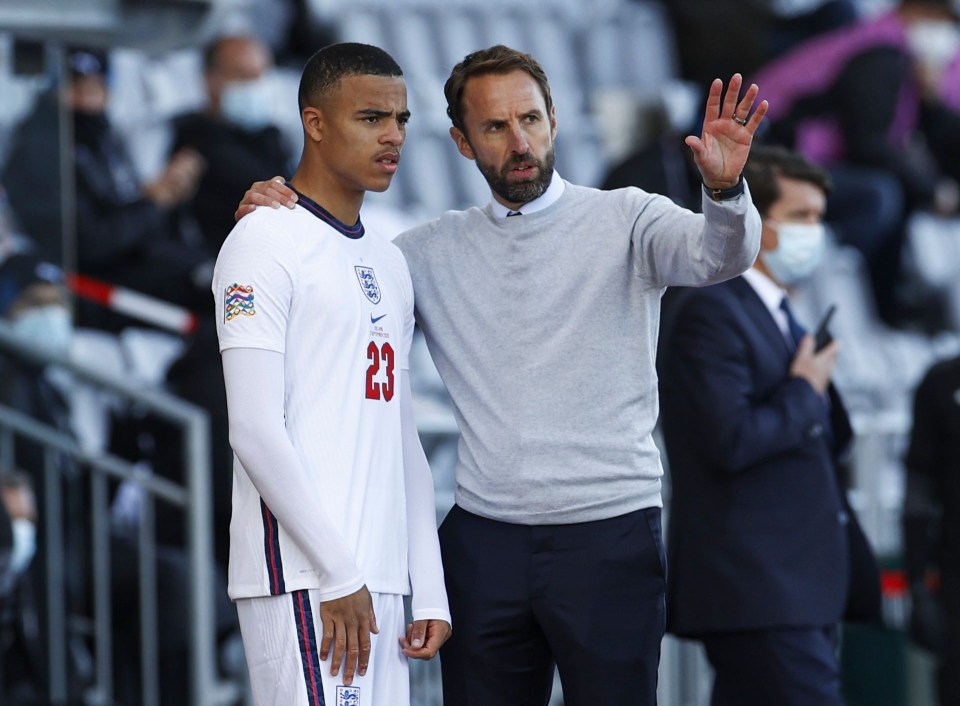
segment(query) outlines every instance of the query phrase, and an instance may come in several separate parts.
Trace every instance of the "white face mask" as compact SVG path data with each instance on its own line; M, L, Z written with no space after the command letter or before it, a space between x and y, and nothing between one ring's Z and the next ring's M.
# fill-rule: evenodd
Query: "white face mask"
M907 37L910 50L919 62L934 70L941 70L947 67L960 48L960 29L952 22L940 20L922 20L911 23L907 29Z
M250 131L256 131L274 123L274 108L278 98L275 84L267 75L254 80L229 82L224 88L220 98L220 109L225 118L236 125Z
M36 525L31 521L24 518L16 518L11 521L13 537L13 544L10 555L9 571L18 576L24 572L32 560L36 552Z
M777 281L784 285L793 285L809 277L820 263L825 248L825 230L823 224L783 223L777 227L778 245L774 250L762 251L761 256L763 262Z
M55 355L66 355L69 351L73 330L70 311L57 303L29 309L16 316L10 324L12 333L27 344L35 346Z

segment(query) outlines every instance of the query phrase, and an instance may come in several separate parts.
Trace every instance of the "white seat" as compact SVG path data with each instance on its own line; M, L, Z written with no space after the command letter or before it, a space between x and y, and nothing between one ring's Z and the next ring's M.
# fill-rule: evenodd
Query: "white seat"
M461 198L451 177L452 171L448 146L442 143L437 135L428 133L417 133L410 136L411 148L405 152L403 178L414 203L428 212L439 215L443 211L457 207Z
M486 37L482 26L476 13L466 9L449 7L440 9L437 14L437 22L442 29L438 38L438 53L440 64L440 73L445 81L453 67L463 59L467 54L487 46Z
M924 282L935 287L946 287L955 282L960 271L960 219L956 218L949 219L926 213L917 213L911 217L908 226L908 246L911 259L911 266Z
M590 87L627 86L643 95L656 94L664 81L677 75L672 29L661 6L655 3L620 3L612 14L598 18L583 31L583 59L586 70L585 79Z
M335 21L338 36L341 41L357 42L369 44L385 48L387 37L381 21L381 15L382 11L371 8L358 8L345 5Z
M430 81L445 80L446 76L440 76L440 58L437 48L439 31L429 11L404 11L390 12L385 23L387 31L387 44L383 47L392 54L401 66L410 83L415 85L419 81Z

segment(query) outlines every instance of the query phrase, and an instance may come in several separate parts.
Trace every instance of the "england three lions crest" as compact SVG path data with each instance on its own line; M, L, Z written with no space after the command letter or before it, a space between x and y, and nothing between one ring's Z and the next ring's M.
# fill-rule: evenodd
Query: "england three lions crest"
M371 267L359 266L355 266L355 270L361 287L366 297L374 304L378 304L381 299L381 292L374 271Z
M360 687L350 687L337 685L336 688L336 706L359 706L360 702Z

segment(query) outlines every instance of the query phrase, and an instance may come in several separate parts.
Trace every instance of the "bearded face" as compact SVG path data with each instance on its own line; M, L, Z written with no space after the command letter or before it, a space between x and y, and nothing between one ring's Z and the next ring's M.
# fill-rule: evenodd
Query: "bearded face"
M477 158L477 165L492 191L509 203L521 204L530 202L541 196L551 184L555 166L555 149L552 145L542 160L537 158L529 151L521 155L514 155L498 168L495 164L484 162Z

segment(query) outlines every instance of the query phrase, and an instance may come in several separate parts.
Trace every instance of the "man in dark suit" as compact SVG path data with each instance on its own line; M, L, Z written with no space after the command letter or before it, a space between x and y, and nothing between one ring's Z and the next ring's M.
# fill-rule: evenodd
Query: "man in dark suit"
M273 61L269 47L254 35L225 35L211 42L204 50L204 73L208 104L203 110L178 116L174 121L174 136L171 153L176 154L183 148L198 153L206 165L188 207L199 227L204 248L215 258L234 224L233 215L237 198L244 193L248 184L262 174L291 175L293 162L291 148L276 123L277 105L285 97L273 71Z
M815 352L814 338L801 329L786 304L787 290L814 270L824 248L823 216L829 183L826 173L783 148L755 148L744 171L763 222L761 252L754 266L741 277L699 290L682 290L666 309L660 357L662 420L672 487L668 542L668 632L702 641L715 672L712 706L841 706L836 626L846 610L858 559L873 560L846 500L838 472L838 458L853 436L843 404L830 381L839 353L836 341ZM875 607L880 593L868 582L865 589Z

